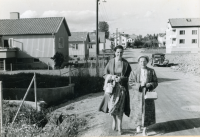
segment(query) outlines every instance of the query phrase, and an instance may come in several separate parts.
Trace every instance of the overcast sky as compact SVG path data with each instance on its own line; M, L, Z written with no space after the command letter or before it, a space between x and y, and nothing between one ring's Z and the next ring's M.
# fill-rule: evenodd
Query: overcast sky
M131 34L142 35L158 33L162 33L164 32L169 18L200 18L200 0L107 0L104 3L103 0L100 0L99 11L99 20L108 22L111 34L116 31L116 28L118 28L120 32ZM0 6L1 4L0 13L0 19L10 19L10 12L20 12L20 18L28 18L51 17L63 16L65 17L71 32L76 31L91 31L95 30L96 14L96 0L0 0Z

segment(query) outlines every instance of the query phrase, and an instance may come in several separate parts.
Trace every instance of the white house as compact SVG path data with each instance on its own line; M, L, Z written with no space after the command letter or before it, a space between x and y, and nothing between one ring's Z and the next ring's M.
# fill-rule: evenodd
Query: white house
M128 41L126 42L133 43L137 37L137 35L133 34L131 36L130 34L127 40Z
M200 45L199 43L200 37L199 33L200 29L200 18L177 18L175 19L169 19L169 21L167 25L166 36L166 53L178 53L182 52L187 53L196 53L200 52Z
M120 45L124 47L125 49L127 46L127 41L129 37L129 35L127 34L120 34L116 36L115 35L115 39L116 45Z
M90 41L88 32L71 32L71 36L69 38L69 55L71 58L72 59L78 59L76 58L83 59L87 59L89 56L89 43Z
M25 67L29 69L34 68L46 68L48 64L49 66L54 67L54 61L50 58L55 55L56 52L62 53L66 62L68 62L68 57L69 53L68 48L68 38L71 34L66 21L64 17L58 17L36 18L26 18L20 19L19 13L15 12L10 14L11 19L6 19L0 20L0 63L4 62L4 64L10 65L10 63L15 64L15 66L22 66L18 69Z
M165 47L166 43L166 34L164 33L159 33L158 36L159 47Z

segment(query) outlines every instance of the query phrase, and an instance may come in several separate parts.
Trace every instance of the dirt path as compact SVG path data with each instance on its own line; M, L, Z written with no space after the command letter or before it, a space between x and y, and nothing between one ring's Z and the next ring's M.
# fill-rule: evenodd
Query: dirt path
M199 95L200 89L200 78L190 74L185 74L181 72L177 72L169 68L155 67L155 70L159 81L159 85L156 90L158 94L159 99L155 101L156 107L156 124L151 126L148 131L148 135L154 135L158 136L165 135L163 136L174 135L200 135L200 93ZM76 114L80 117L84 117L87 121L87 123L85 127L79 131L79 136L117 136L119 135L111 130L111 124L112 120L110 116L107 114L97 111L99 104L103 97L103 92L100 93L92 94L84 96L72 101L66 103L59 106L55 113ZM123 122L123 131L125 133L121 136L133 136L135 132L135 126L129 118L124 115ZM129 50L125 52L124 56L130 63L133 69L137 68L136 61L137 57L140 53L140 50ZM130 91L130 96L132 95L132 91ZM141 137L141 134L136 135ZM132 101L130 105L133 105Z

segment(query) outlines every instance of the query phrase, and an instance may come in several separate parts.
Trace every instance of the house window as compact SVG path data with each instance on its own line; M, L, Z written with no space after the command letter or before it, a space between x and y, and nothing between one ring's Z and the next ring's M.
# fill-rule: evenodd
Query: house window
M192 35L196 35L197 34L197 30L192 30Z
M176 38L173 38L172 40L172 44L175 44L176 42Z
M194 44L197 43L197 39L192 39L192 43Z
M40 62L39 59L35 58L34 57L33 62L36 63Z
M93 48L92 44L90 44L89 47L91 50Z
M185 35L185 30L180 30L180 35Z
M74 55L74 57L77 57L77 55Z
M63 37L60 37L58 43L58 47L60 48L64 48L64 41Z
M4 47L9 47L9 45L8 40L4 40Z
M72 49L77 50L78 50L78 44L73 44L73 45Z
M184 44L185 43L185 39L180 39L179 42L180 44Z

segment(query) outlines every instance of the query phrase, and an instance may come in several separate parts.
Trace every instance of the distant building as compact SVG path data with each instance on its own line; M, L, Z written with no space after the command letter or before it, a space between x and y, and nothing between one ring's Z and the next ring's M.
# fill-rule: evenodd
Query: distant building
M71 36L69 38L69 55L71 59L87 59L89 56L89 43L90 41L88 32L71 32Z
M89 44L89 56L92 57L96 57L96 32L89 32L90 43ZM106 41L105 36L105 32L100 32L98 33L99 39L99 53L102 52L103 49L105 49L105 45Z
M159 33L158 35L158 39L157 37L158 41L159 45L158 43L159 47L165 47L166 43L166 34L164 33Z
M2 65L2 60L4 63L4 70L6 64L10 66L10 63L14 64L18 64L22 66L25 66L30 69L35 68L43 68L47 67L47 64L54 68L54 61L50 58L55 55L56 52L63 53L65 61L63 62L68 62L68 57L69 53L68 48L68 38L71 34L66 21L64 17L59 17L37 18L27 18L19 19L19 13L11 13L10 15L11 19L6 19L0 20L0 65ZM18 48L16 49L13 48Z
M128 41L126 42L133 43L137 37L137 35L133 34L131 36L130 34L127 40Z
M169 19L167 31L166 29L166 53L178 53L182 52L187 53L196 53L200 52L200 46L199 42L200 38L199 31L200 33L200 18L182 18L178 19Z

